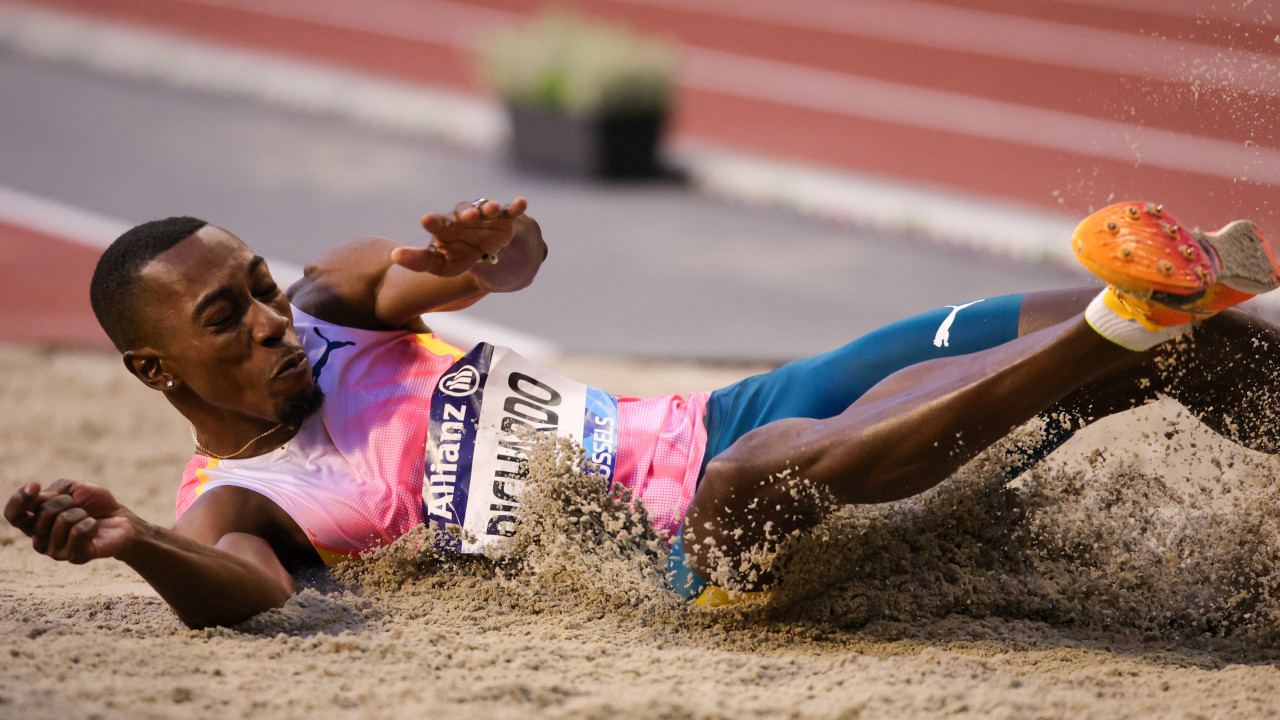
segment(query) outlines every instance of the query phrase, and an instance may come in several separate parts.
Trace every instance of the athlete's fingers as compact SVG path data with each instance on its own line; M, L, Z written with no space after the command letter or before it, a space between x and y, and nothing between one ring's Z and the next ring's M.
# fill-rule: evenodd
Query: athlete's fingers
M470 205L479 211L478 219L492 220L505 219L512 219L523 215L527 207L527 200L518 195L512 202L505 205L489 200L479 205Z
M431 242L423 248L401 247L393 250L391 256L393 262L411 270L449 277L465 273L483 259L495 257L512 239L513 219L523 214L528 206L524 197L518 197L506 206L484 198L458 204L450 214L431 213L423 216L421 222L423 228L432 234Z
M515 218L524 214L527 209L528 204L526 199L519 195L513 202L503 207L500 216L503 217Z
M497 217L502 209L500 204L485 198L478 198L469 202L462 202L455 205L453 212L456 218L460 221L471 223Z
M477 206L481 219L490 220L509 219L519 215L524 211L521 205L518 210L513 208L519 201L523 206L523 198L518 198L512 204L504 205L491 200Z
M52 525L46 543L49 555L55 559L65 559L69 558L68 549L68 540L71 529L90 515L82 508L73 506L57 514Z
M482 198L469 202L458 203L451 213L428 213L421 218L421 224L426 231L436 234L459 222L470 224L492 220L503 220L518 217L525 213L528 203L524 197L518 195L511 203L504 205L494 201Z
M422 216L421 223L423 228L434 235L438 234L443 231L451 225L454 219L445 214L430 213Z
M34 511L38 504L37 500L40 494L41 486L35 482L30 482L18 488L9 498L5 505L4 516L9 523L20 530L25 534L31 535L34 519Z
M494 201L484 199L466 204L477 209L480 216L485 219L508 219L517 217L523 214L527 207L527 200L521 196L517 196L512 202L504 205Z
M391 258L393 262L406 268L418 272L425 272L438 275L444 268L447 259L434 244L424 247L413 247L407 246L396 248L392 251Z
M43 555L49 547L48 540L54 524L59 514L68 509L75 506L75 501L70 495L60 494L49 499L40 504L36 510L33 526L33 532L29 533L33 541L33 547Z
M432 246L424 247L411 247L405 246L392 251L392 262L420 273L429 273L443 265L444 261L439 251Z
M522 215L527 207L527 201L522 197L518 197L506 206L492 200L482 198L466 203L459 203L454 209L453 213L459 222L471 224L482 224L489 221L508 220Z
M99 520L86 515L74 524L67 526L67 537L58 548L58 555L54 555L56 560L67 560L78 566L93 559L93 554L90 546L99 529Z
M474 244L476 233L510 233L510 221L497 215L502 209L493 203L493 217L482 216L480 209L468 207L453 218L436 215L423 216L423 227L431 233L435 242L443 244L462 242L469 242Z
M70 494L76 482L72 480L60 478L52 483L45 490L45 495Z
M105 517L117 511L120 507L111 493L104 488L90 482L74 482L68 488L68 493L75 501L78 506L83 508L91 517Z
M86 517L70 529L67 547L67 560L74 564L83 564L94 558L91 545L98 533L100 527L99 522L96 518Z

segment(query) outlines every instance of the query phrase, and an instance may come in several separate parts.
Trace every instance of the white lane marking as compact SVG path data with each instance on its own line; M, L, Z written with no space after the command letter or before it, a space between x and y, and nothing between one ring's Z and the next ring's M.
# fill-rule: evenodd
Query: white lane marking
M1280 58L1187 41L1171 41L1128 32L1087 27L987 11L909 0L878 1L806 0L801 4L759 0L608 0L621 4L674 8L760 22L874 38L1014 60L1199 84L1206 82L1240 90L1278 94L1280 90ZM231 8L471 50L484 34L521 18L521 14L446 0L367 0L358 4L343 0L183 0L194 4Z
M1280 184L1280 151L1241 143L1139 126L1005 102L709 50L690 49L684 82L686 86L924 129L957 133L969 136L1133 163L1140 158L1143 164L1234 180L1242 178L1270 184Z
M933 344L937 347L944 347L949 346L950 330L959 311L970 306L974 305L984 300L981 299L960 305L946 305L952 310L940 325L933 340Z
M101 250L106 248L112 241L131 226L125 221L11 188L0 186L0 220L45 234Z
M1227 2L1207 3L1203 0L1052 0L1058 3L1066 3L1090 7L1196 19L1244 22L1273 25L1280 21L1280 15L1273 16L1266 3L1253 3L1249 0L1242 2Z
M100 250L104 249L120 234L132 227L132 223L0 185L0 221L5 222ZM481 341L508 346L532 360L545 362L560 355L559 347L554 343L518 330L455 312L425 314L423 319L441 338L466 350ZM268 257L267 261L273 277L281 288L287 287L302 277L302 267L296 264Z
M1174 82L1219 85L1232 89L1280 94L1280 57L1193 42L1161 39L1142 34L1088 27L973 9L908 0L850 2L846 0L792 0L786 3L765 0L610 0L622 4L670 8L804 29L846 34L852 38L872 38L1006 59L1166 80Z
M691 180L701 191L743 202L763 204L918 237L926 237L947 245L965 247L1032 262L1054 261L1066 269L1088 277L1068 249L1070 236L1079 219L1032 205L928 188L915 184L900 184L843 169L825 168L748 155L702 143L683 141L674 144L676 165L689 169Z
M1245 180L1280 186L1280 150L1133 125L717 51L689 47L686 52L685 86L872 120L1112 160L1188 172L1234 181ZM481 147L498 147L507 128L502 113L475 112L476 102L457 102L459 96L250 51L240 51L165 34L0 3L0 44L44 56L73 58L108 69L270 99L388 125L425 130ZM452 33L441 23L437 30L456 43L465 32ZM201 0L206 3L245 4L249 0ZM445 112L430 112L430 104L446 104ZM336 7L336 0L323 0L328 8ZM423 0L433 5L444 0Z
M514 12L490 9L448 0L366 0L356 3L345 0L179 0L191 4L232 8L253 13L309 22L341 29L355 29L397 38L426 42L460 49L473 50L485 34L509 25L524 16Z
M378 127L428 134L480 149L497 149L509 131L506 116L493 102L412 83L381 78L329 64L302 60L260 50L241 49L115 21L106 21L0 1L0 46L31 57L82 64L102 71L199 90L246 96L268 103L354 120Z

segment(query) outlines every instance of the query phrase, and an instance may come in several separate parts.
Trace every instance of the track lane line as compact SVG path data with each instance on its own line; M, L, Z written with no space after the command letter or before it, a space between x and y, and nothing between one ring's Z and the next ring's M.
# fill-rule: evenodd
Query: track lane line
M850 116L1094 157L1141 163L1157 167L1197 173L1232 181L1242 176L1271 185L1280 185L1280 150L1117 122L988 99L702 49L691 49L684 80L685 86Z
M1173 43L1135 33L1078 26L987 11L906 0L887 2L846 2L842 0L792 0L785 5L767 0L699 0L695 4L682 0L598 0L609 3L708 13L725 17L782 26L885 40L1011 60L1158 79L1186 84L1205 83L1236 90L1280 94L1280 57L1258 53L1225 50L1220 47L1190 42ZM192 0L218 3L224 0Z

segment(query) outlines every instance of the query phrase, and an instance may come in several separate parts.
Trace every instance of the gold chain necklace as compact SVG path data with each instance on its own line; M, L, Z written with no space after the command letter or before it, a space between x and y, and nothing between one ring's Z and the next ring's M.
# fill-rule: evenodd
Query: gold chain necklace
M219 455L211 451L199 442L194 425L190 425L190 433L196 449L207 456L217 459L232 459L239 455L249 448L255 442L285 427L283 422L274 426L263 433L255 437L249 441L237 451L228 455ZM271 450L282 447L284 443L282 443Z

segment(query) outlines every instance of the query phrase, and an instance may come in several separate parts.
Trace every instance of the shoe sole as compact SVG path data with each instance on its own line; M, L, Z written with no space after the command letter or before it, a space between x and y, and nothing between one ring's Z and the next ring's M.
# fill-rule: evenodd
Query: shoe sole
M1238 219L1212 234L1196 230L1192 231L1193 236L1216 256L1219 265L1217 281L1235 290L1253 295L1260 294L1280 287L1280 270L1267 241L1252 222Z
M1100 209L1081 221L1071 236L1076 259L1103 281L1136 298L1147 298L1153 291L1189 296L1206 290L1217 280L1216 260L1207 244L1198 242L1192 234L1160 206L1152 203L1122 202Z

